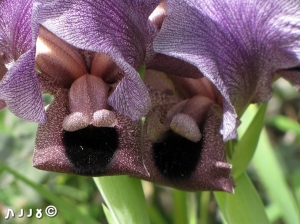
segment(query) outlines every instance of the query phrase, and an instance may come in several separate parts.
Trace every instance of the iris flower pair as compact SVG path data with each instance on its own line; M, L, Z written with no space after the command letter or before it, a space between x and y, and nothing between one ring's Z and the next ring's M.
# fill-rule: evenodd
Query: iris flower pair
M23 119L40 123L37 134L33 165L39 169L95 176L125 174L184 190L220 190L233 192L233 182L230 176L231 165L226 162L224 142L237 137L236 129L239 124L239 117L250 103L265 102L272 96L271 84L276 75L280 75L299 88L300 20L300 3L296 0L270 1L248 0L244 1L234 0L223 1L171 0L160 2L156 0L71 1L65 0L51 1L33 0L2 0L0 4L0 109L7 105L9 110ZM48 108L44 111L41 93L51 93L55 98ZM137 71L142 66L147 67L143 81Z

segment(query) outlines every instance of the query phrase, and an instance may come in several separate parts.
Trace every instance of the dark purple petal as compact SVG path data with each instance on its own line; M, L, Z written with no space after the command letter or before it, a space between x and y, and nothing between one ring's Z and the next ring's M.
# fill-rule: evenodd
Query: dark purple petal
M44 113L43 103L41 95L41 91L38 83L37 76L35 69L34 51L30 50L19 58L5 75L0 83L0 99L5 101L10 111L19 117L26 120L42 123L46 122L45 111Z
M164 72L164 73L171 74L184 77L194 78L198 78L203 76L197 67L183 60L173 57L161 54L154 54L154 55L153 59L148 62L146 68Z
M4 58L6 63L17 60L21 55L30 49L32 41L31 32L31 20L32 0L2 0L0 4L0 52L4 53Z
M33 161L33 166L39 169L50 171L79 174L92 176L125 174L135 176L145 175L145 170L143 166L139 147L140 147L141 124L140 120L135 122L124 116L114 111L118 120L116 127L98 128L92 126L73 132L67 132L62 129L62 124L65 117L69 114L68 101L68 89L60 89L55 96L55 98L47 110L47 123L43 125L39 125L37 135Z
M147 49L151 43L156 30L148 20L148 16L158 4L159 0L152 0L144 1L138 0L122 1L118 0L112 1L105 0L101 1L75 1L61 0L59 1L49 1L49 3L43 3L38 13L40 18L44 21L42 25L59 37L77 48L93 51L106 54L112 58L125 75L124 79L120 82L115 92L113 92L108 101L117 111L134 119L140 119L148 110L150 106L150 99L148 95L147 90L135 69L142 65L147 55Z
M221 132L225 141L237 137L236 128L238 124L237 115L241 115L247 105L252 102L268 101L272 93L271 84L274 73L279 70L289 69L299 67L300 27L300 4L298 0L268 1L251 0L243 1L235 0L231 1L211 0L207 1L187 0L171 0L166 3L168 16L164 21L160 32L154 43L154 51L184 60L196 66L219 90L223 96L223 121ZM295 72L290 80L299 80L299 73Z

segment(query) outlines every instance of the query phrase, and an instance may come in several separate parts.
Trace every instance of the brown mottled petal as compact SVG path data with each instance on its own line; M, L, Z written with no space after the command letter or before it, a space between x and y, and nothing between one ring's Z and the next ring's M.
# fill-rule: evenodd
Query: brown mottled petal
M173 135L171 132L169 136L164 142L154 143L150 140L146 141L143 147L143 158L144 164L149 174L149 177L143 177L144 179L183 190L195 191L202 190L218 190L222 191L233 192L233 182L230 176L231 169L231 165L226 162L226 159L223 140L219 132L221 121L217 111L222 108L215 109L215 107L220 107L215 105L210 108L206 118L206 121L200 128L203 135L200 142L192 144L184 139L186 138L179 138L179 135ZM185 148L189 144L189 149ZM146 128L148 124L146 120ZM146 135L145 131L143 134Z
M65 117L69 114L68 101L68 90L62 89L57 94L54 100L47 110L47 116L48 122L44 125L39 125L34 153L33 166L39 169L50 171L92 176L125 174L133 176L147 176L146 172L143 166L140 151L141 121L134 122L129 118L119 114L115 111L112 112L117 116L118 123L115 128L98 128L90 126L84 131L91 130L91 134L95 133L99 130L107 130L115 135L116 140L109 135L105 137L111 142L113 141L113 145L107 149L105 140L100 147L91 149L84 147L91 142L97 142L101 136L96 135L92 136L93 141L86 142L82 142L78 148L70 148L66 147L65 140L68 136L65 134L70 134L63 130L62 123ZM112 153L109 150L116 148ZM76 137L71 140L75 141Z
M63 132L62 123L65 116L69 113L68 104L68 90L62 89L56 94L55 98L46 111L47 119L48 122L45 124L40 124L37 131L36 140L33 159L33 166L39 169L44 170L57 172L70 173L74 172L72 165L68 159L65 154L65 150L62 142Z
M38 68L42 73L50 76L54 78L59 82L64 84L68 88L74 80L88 72L87 71L84 61L80 54L71 46L62 40L42 26L41 26L39 31L39 35L37 39L36 46L36 63Z

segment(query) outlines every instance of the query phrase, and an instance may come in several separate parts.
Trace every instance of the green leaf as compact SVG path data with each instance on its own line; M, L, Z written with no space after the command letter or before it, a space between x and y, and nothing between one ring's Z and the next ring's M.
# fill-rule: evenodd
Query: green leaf
M108 209L104 204L102 204L103 210L109 224L116 224L116 222L115 222L113 217L109 210Z
M261 181L266 189L267 194L270 196L274 203L275 203L280 207L281 215L284 219L284 223L289 224L300 223L299 212L294 199L286 181L279 162L276 158L269 140L266 130L263 130L258 145L258 147L252 161L255 168Z
M257 112L252 120L250 124L241 138L237 143L235 146L234 153L231 162L233 166L232 171L232 175L236 178L243 173L251 160L253 156L258 143L259 138L261 131L262 128L264 124L264 119L267 106L266 102L260 106ZM251 107L250 110L254 110Z
M257 192L249 178L244 171L236 180L236 184L235 193L231 194L222 192L214 192L214 195L221 210L224 217L228 223L233 224L252 224L256 223L263 224L268 224L270 223L267 216L263 205Z
M88 215L83 214L80 210L74 210L74 205L68 203L60 198L50 191L46 189L40 185L33 182L17 172L11 168L0 162L0 170L2 169L10 173L17 179L21 181L31 187L35 190L47 200L51 203L56 207L58 211L58 215L61 213L65 218L69 220L73 223L86 223L97 224L98 222L94 219ZM76 220L77 222L73 221Z
M267 119L266 124L270 125L284 132L291 131L295 133L300 137L300 124L296 121L292 119L285 116L279 115L278 115L273 118L269 119Z
M105 177L101 177L93 178L96 184L101 193L112 216L117 224L129 223L132 224L139 224L141 223L146 224L150 224L149 217L147 211L146 203L141 183L139 179L132 178L127 176L109 176Z

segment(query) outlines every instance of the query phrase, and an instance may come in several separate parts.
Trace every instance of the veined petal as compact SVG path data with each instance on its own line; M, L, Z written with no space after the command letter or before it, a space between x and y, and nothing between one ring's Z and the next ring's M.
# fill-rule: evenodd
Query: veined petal
M21 56L14 64L6 74L0 84L0 99L5 101L10 111L19 117L26 120L31 121L42 123L46 122L46 118L43 105L43 101L41 95L41 91L38 83L37 76L35 69L35 61L34 59L35 51L31 50Z
M155 27L147 20L150 14L158 4L159 0L150 0L144 1L138 0L122 1L118 0L110 1L106 0L98 1L89 1L83 0L79 1L61 0L59 1L43 1L38 13L40 18L44 21L42 25L59 37L74 46L78 48L107 54L117 65L124 72L124 77L117 87L116 91L110 96L109 101L110 105L119 112L136 120L141 118L148 110L150 106L150 100L147 91L136 70L139 66L143 64L147 55L147 51L155 33Z
M149 61L146 65L147 65L147 69L151 69L164 72L164 73L176 75L184 77L194 78L198 78L203 76L197 67L183 60L173 57L161 54L156 54L154 53L153 59Z
M32 0L3 0L0 4L0 53L2 52L4 55L5 63L15 61L24 53L30 49L32 41L31 32L31 20Z
M154 48L156 52L179 58L194 65L216 86L223 96L223 121L221 132L225 141L237 137L236 128L238 124L237 114L241 115L247 105L252 102L268 101L272 93L271 84L274 73L280 70L299 68L300 41L300 4L298 0L268 1L250 0L243 1L235 0L228 0L224 1L218 0L199 1L195 0L184 0L179 2L175 0L171 0L166 3L168 16L164 21L160 32L154 42ZM289 77L289 81L299 80L299 72L293 72L293 78Z

